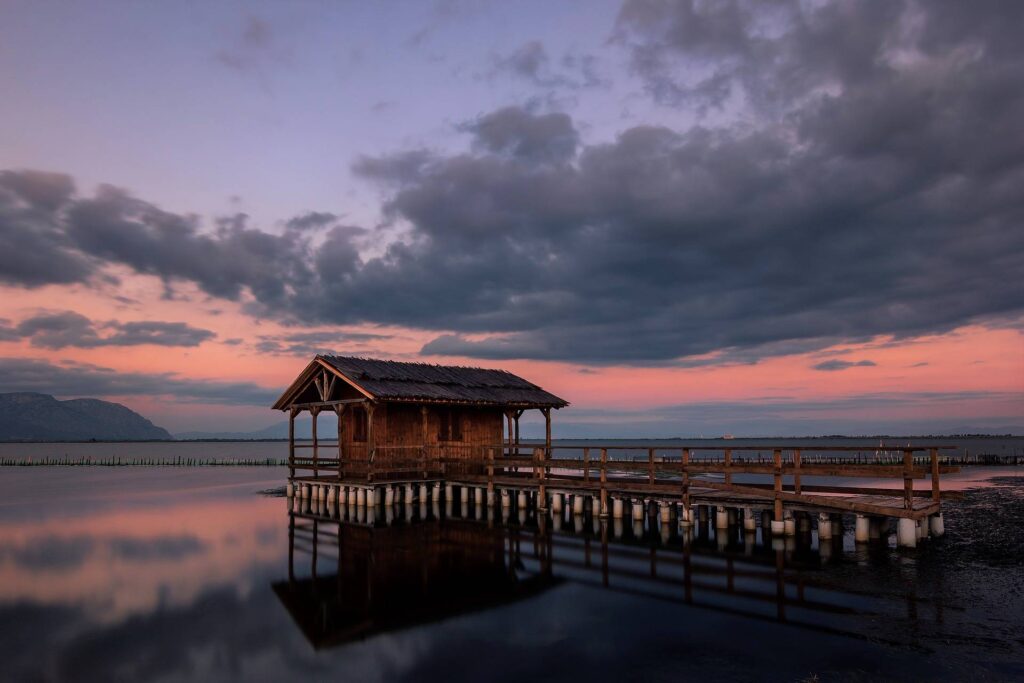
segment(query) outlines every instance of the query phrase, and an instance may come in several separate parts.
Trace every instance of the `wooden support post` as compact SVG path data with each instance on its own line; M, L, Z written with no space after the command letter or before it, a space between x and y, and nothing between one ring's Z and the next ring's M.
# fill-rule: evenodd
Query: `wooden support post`
M793 454L794 468L794 491L797 495L801 493L801 463L802 457L800 449L795 449Z
M782 490L782 454L781 449L774 449L773 454L773 459L774 471L773 475L774 481L774 521L781 523L783 520L783 504L781 496Z
M550 459L551 455L552 437L551 414L551 408L546 408L541 410L545 418L545 457Z
M547 508L546 495L546 489L545 485L546 477L544 473L544 450L539 448L534 448L534 470L535 476L538 480L538 495L537 508L542 510Z
M312 421L312 439L313 461L313 471L314 479L318 478L318 436L317 429L318 415L320 410L317 406L310 409Z
M724 459L725 471L724 480L727 485L732 485L732 480L731 466L732 462L732 453L731 449L724 449Z
M682 462L683 466L682 473L682 503L684 507L685 514L690 514L689 474L688 467L690 463L690 459L691 453L689 448L684 448L682 452Z
M513 416L512 411L506 411L505 414L507 425L507 455L512 458L515 454L513 450L514 437Z
M607 448L601 448L600 465L600 515L606 515L608 510L607 499Z
M931 470L932 500L938 504L941 498L941 494L939 474L939 469L938 448L931 448L929 452Z
M913 510L913 449L908 449L903 452L904 501L904 509L909 510Z
M343 440L344 430L343 432L344 417L346 406L342 404L333 406L337 416L337 431L338 451L337 455L338 461L338 477L339 481L343 478L344 458Z
M584 468L583 472L584 478L584 482L589 484L590 480L590 448L584 448L583 450Z
M289 477L294 477L295 473L294 461L295 455L295 432L294 423L298 410L293 407L289 409Z
M521 417L525 411L521 409L516 411L515 411L513 415L514 419L514 444L517 449L520 445L520 425L519 421Z
M649 447L648 452L648 483L653 485L655 481L654 460L654 449Z

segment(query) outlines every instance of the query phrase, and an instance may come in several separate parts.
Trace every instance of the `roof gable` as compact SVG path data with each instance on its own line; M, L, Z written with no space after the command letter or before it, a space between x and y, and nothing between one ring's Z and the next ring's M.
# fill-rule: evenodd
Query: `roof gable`
M310 369L316 366L327 367L374 400L437 403L456 403L533 408L562 408L569 403L514 374L502 370L393 361L341 356L317 356L273 407L278 408L287 407L289 398L299 386L310 380Z

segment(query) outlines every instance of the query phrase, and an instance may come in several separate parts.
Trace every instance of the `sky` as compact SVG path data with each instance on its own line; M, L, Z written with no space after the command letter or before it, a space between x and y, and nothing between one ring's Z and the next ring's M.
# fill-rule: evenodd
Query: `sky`
M258 430L283 419L268 407L316 352L505 368L571 401L554 419L555 437L991 433L1024 432L1024 43L1024 4L1015 1L755 2L664 0L501 2L78 3L8 0L0 10L0 389L121 401L172 432Z

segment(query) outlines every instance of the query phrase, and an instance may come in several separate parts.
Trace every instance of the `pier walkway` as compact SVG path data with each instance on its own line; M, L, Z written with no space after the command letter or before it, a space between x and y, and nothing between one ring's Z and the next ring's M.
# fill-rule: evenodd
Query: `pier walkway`
M431 500L455 500L456 488L460 502L473 501L475 505L533 507L539 510L586 512L601 517L642 519L645 514L656 511L665 522L674 519L682 527L713 517L717 529L741 524L749 530L759 522L776 534L790 534L816 517L819 528L825 529L836 515L854 514L857 537L866 539L887 519L896 519L899 544L910 547L929 533L943 534L942 499L959 495L941 490L941 474L959 471L959 467L942 464L941 446L911 447L866 456L864 447L782 448L769 445L729 448L698 446L640 448L623 446L559 446L527 447L506 444L490 447L403 447L403 453L390 452L386 467L375 466L373 452L363 461L292 457L288 494L342 503L373 506ZM922 478L930 481L928 489L916 489L914 483ZM879 486L877 480L892 480L900 488Z

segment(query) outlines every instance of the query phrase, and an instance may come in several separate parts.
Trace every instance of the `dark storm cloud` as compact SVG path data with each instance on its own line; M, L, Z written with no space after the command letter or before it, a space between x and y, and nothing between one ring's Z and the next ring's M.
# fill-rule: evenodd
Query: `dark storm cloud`
M877 364L871 360L849 361L836 359L826 361L813 365L812 369L820 371L838 371L856 367L873 367Z
M313 211L293 218L286 222L286 227L293 230L315 230L324 228L330 226L338 220L338 216L332 213L326 212L317 212Z
M6 392L34 392L52 394L58 396L91 396L95 397L140 395L171 396L182 402L226 405L265 406L277 399L277 392L249 382L223 382L211 380L185 379L173 373L118 372L108 368L87 364L66 362L59 364L39 360L18 358L0 358L0 386Z
M579 142L579 136L570 117L563 113L555 113L538 115L532 114L518 107L506 107L483 116L472 122L465 124L463 128L473 134L475 147L480 151L536 163L551 162L566 162L574 156Z
M56 349L69 347L90 348L105 346L123 346L148 345L192 347L217 336L211 331L194 327L182 322L144 321L96 323L83 315L70 311L42 313L25 319L15 326L0 322L0 341L28 339L33 347Z
M0 283L27 286L80 282L91 276L95 270L93 262L70 246L58 210L73 195L74 187L69 175L24 170L0 172Z
M97 264L117 264L173 282L190 280L210 295L236 300L251 292L250 312L308 325L388 324L440 331L425 352L495 358L563 359L589 363L686 364L745 362L891 334L897 339L946 331L969 322L1012 325L1024 309L1024 253L1024 140L1024 48L1015 36L1022 5L895 2L826 4L811 9L785 4L628 2L615 29L644 82L662 102L726 103L744 113L742 126L632 127L608 141L585 144L569 116L506 106L461 126L472 144L465 154L415 150L358 159L352 170L386 190L382 233L331 223L322 231L288 229L277 235L250 227L244 214L223 218L204 231L196 217L173 214L111 187L78 199L67 182L6 174L0 201L0 241L34 240L40 262L0 254L0 280L27 286L98 277Z

